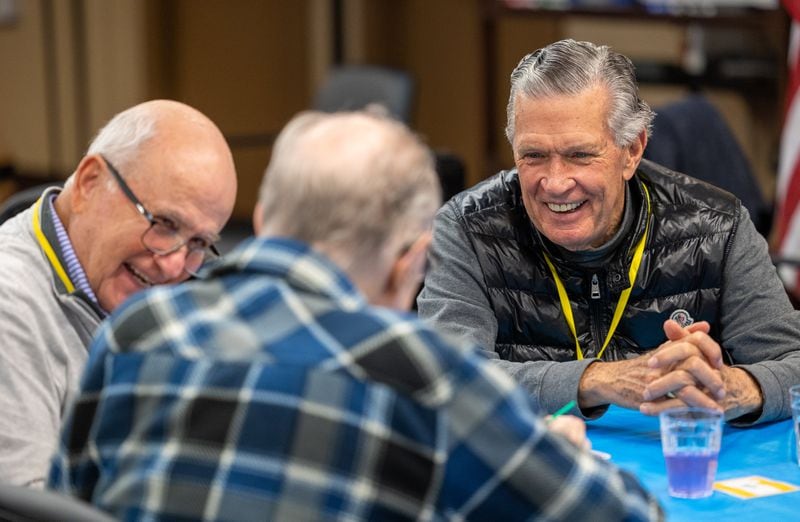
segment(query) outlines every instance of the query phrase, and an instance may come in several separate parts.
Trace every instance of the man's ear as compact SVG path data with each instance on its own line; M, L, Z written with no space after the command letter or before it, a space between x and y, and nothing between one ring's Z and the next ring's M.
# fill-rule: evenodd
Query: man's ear
M91 195L107 181L104 176L105 170L105 165L98 155L88 155L83 158L79 164L74 174L69 193L71 208L72 212L80 212L84 210L91 200Z
M633 176L642 158L648 139L646 130L642 130L637 137L627 148L628 153L625 164L623 176L625 180L630 180Z
M384 288L384 302L394 308L406 311L410 310L417 293L424 278L428 248L432 239L431 231L426 231L417 238L408 249L400 253L391 266Z

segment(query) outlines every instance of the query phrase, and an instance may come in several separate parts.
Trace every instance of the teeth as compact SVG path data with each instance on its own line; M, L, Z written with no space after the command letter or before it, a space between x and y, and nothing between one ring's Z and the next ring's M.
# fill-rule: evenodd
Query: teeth
M126 264L127 267L136 278L141 282L143 286L152 286L152 282L143 274L139 272L130 264Z
M555 212L568 212L573 210L579 207L583 203L581 202L577 203L571 203L561 204L549 203L547 204L550 209Z

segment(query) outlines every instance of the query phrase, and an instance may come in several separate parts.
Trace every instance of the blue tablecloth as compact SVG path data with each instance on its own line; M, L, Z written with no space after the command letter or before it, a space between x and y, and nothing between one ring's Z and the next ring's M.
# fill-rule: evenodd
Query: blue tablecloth
M676 499L668 495L665 462L661 450L658 418L645 416L636 411L613 407L602 418L587 423L589 436L595 449L611 454L611 461L636 475L659 499L667 514L668 520L731 520L735 517L754 515L745 522L800 520L800 491L760 498L742 499L717 491L711 497L703 499ZM800 468L795 461L794 440L791 419L744 429L725 425L716 480L756 475L800 486Z

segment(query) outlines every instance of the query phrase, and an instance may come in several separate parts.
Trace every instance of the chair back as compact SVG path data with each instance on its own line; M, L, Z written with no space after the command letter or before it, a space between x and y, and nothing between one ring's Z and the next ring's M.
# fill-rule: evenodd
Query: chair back
M0 224L1 224L31 206L40 196L45 190L53 186L62 186L63 182L52 182L36 185L19 191L9 197L0 204Z
M702 95L696 94L656 109L657 114L654 121L652 136L644 153L644 157L670 169L684 173L727 190L739 198L748 210L758 231L764 235L768 234L771 221L771 209L763 197L755 176L741 147L721 113Z
M111 516L89 504L78 499L66 496L52 491L16 486L5 484L0 484L0 521L19 522L55 522L70 521L93 522L110 522L114 520Z
M391 116L405 123L410 122L413 96L413 80L408 72L377 66L340 66L332 68L325 82L316 94L313 104L314 109L324 112L359 110L374 104L382 105Z

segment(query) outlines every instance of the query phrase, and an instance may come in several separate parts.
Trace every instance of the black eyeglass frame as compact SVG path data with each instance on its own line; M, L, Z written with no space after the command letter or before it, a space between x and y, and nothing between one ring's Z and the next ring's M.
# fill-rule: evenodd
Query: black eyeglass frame
M117 169L104 155L100 154L108 169L127 198L132 202L139 213L149 222L150 226L142 235L141 239L143 246L156 255L168 255L178 250L187 244L189 240L186 240L179 236L180 241L172 249L164 251L155 250L144 241L144 237L154 225L159 224L154 215L149 211L145 207L125 181ZM207 248L216 257L222 256L214 243L210 243ZM189 272L193 275L195 273Z

